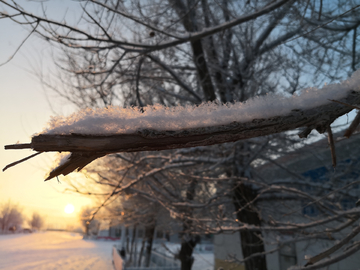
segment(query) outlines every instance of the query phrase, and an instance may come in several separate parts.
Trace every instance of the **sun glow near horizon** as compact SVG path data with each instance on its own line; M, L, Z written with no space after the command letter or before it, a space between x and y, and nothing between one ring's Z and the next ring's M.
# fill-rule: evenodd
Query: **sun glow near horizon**
M71 205L70 203L66 205L64 209L64 212L67 214L72 214L74 212L75 208L72 204Z

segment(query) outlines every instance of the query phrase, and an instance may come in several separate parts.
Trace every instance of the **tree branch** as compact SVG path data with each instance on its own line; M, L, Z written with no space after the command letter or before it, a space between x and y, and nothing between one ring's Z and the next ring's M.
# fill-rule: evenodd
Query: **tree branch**
M295 129L302 127L309 129L317 129L320 133L325 132L328 126L337 118L349 112L351 107L342 105L335 102L331 102L321 106L304 110L293 110L289 115L281 115L264 119L255 119L245 122L232 122L226 125L184 129L174 130L163 130L141 129L131 134L97 135L88 135L74 134L62 135L42 134L32 137L31 144L17 145L7 145L4 149L23 149L30 148L38 152L49 151L64 151L73 152L74 160L76 156L76 163L68 167L60 169L50 176L54 177L62 173L62 170L65 169L66 174L76 169L80 169L97 158L110 153L123 152L149 151L192 147L210 145L229 142L277 133ZM360 103L360 93L355 91L349 91L348 96L339 102L354 105Z

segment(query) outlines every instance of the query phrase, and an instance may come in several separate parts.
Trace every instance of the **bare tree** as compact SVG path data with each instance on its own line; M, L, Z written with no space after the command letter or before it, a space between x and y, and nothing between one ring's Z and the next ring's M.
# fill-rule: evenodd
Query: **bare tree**
M10 228L14 228L15 230L21 226L23 222L23 218L20 207L16 204L13 204L9 199L9 201L1 205L0 212L0 223L2 232L6 232L10 230Z
M354 2L339 0L320 7L313 1L209 1L98 1L92 0L83 5L83 14L81 18L87 25L83 28L63 22L56 22L44 15L35 15L27 12L16 4L0 1L10 12L1 12L1 16L30 26L32 32L59 46L62 53L57 61L60 67L58 77L62 87L58 88L53 84L48 83L49 87L79 107L103 107L114 105L142 107L158 103L168 106L196 104L217 99L222 103L238 101L244 102L257 95L273 92L293 94L306 86L322 84L325 79L333 81L356 69L358 64L357 45L357 28L359 24L358 7ZM197 229L208 232L240 231L245 265L247 269L267 269L262 232L301 229L305 227L295 223L284 227L280 221L271 222L262 217L258 201L268 193L284 193L293 198L305 198L324 207L323 200L298 190L283 186L279 187L258 179L253 175L260 157L269 160L286 152L293 141L284 139L283 135L243 141L215 147L176 151L165 156L159 155L159 161L153 162L129 182L119 184L119 178L110 179L108 185L114 188L106 195L110 198L133 189L147 199L154 199L183 223L185 232L183 269L191 269L190 257L195 244ZM211 145L213 133L229 139L225 142L265 135L305 126L301 136L305 137L314 129L331 134L330 124L340 115L350 110L337 104L328 105L327 110L314 108L309 117L301 111L296 111L285 117L290 128L286 129L283 119L273 118L244 125L250 130L258 128L251 136L240 128L237 133L225 127L220 134L215 131L191 146ZM87 153L78 145L71 149L73 155L60 171L67 173L83 167L95 159L109 153L103 149L93 153ZM33 139L31 147L38 151L48 151L40 145L47 139L41 136ZM164 133L156 135L165 144L151 150L168 149L167 145L176 143L164 139ZM307 224L305 228L312 228L333 219L329 217ZM358 103L358 94L347 97L346 103ZM149 190L136 189L145 182ZM219 205L226 205L234 211L227 212ZM55 137L55 143L60 142L69 138ZM337 217L351 215L347 212L338 212ZM278 119L278 124L275 129L268 128ZM205 216L201 214L205 208L210 210ZM174 179L183 186L172 185ZM143 136L139 136L139 152ZM121 152L125 146L119 146L116 150ZM187 144L192 139L186 138L183 143ZM272 132L261 132L267 128ZM65 149L51 149L59 152Z
M35 212L34 212L30 221L31 228L34 230L34 229L39 230L44 226L44 219L39 213Z
M80 215L80 219L82 226L83 227L85 231L85 235L88 236L93 235L97 235L99 231L100 221L96 219L92 218L92 213L96 210L90 207L83 207L81 210Z

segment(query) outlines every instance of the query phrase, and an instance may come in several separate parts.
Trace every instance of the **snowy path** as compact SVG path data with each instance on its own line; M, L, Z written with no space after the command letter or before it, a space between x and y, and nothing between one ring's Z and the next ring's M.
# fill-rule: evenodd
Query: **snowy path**
M50 269L55 270L69 270L73 269L80 270L94 270L113 269L112 264L111 253L114 242L106 241L101 241L83 240L81 235L75 233L63 232L46 232L42 233L5 235L0 235L0 269L7 270L46 270Z

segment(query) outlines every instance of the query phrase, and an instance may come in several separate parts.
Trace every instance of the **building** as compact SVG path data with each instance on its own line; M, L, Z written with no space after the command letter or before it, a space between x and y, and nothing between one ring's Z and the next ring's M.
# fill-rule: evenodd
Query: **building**
M336 168L332 168L331 153L326 140L321 140L277 159L273 163L269 162L259 167L256 173L268 182L277 185L285 185L296 188L303 192L319 198L326 196L335 203L341 211L356 208L356 203L360 196L360 132L347 139L339 137L335 145L338 164ZM352 231L353 226L359 226L359 222L355 221L352 225L341 231L332 233L326 237L301 241L293 241L297 237L292 232L263 234L265 242L265 252L277 250L266 255L268 270L284 270L294 265L304 266L307 262L306 258L310 258L333 246L336 239L342 239ZM294 199L284 197L283 200L274 201L266 200L260 202L261 215L265 221L270 215L277 220L301 223L305 223L312 219L316 220L322 213L315 203L311 204L304 200ZM221 267L225 270L229 269L238 270L245 269L244 265L233 259L242 260L242 255L239 232L231 234L224 234L216 235L214 239L215 269ZM352 270L359 269L360 261L360 256L354 254L345 259L326 268L330 270ZM326 230L328 226L336 226L336 221L318 227L318 230ZM340 254L344 251L343 247L332 255ZM353 243L360 238L356 237L349 244ZM291 216L286 213L293 212ZM284 241L288 244L281 245ZM271 208L277 210L271 212Z

